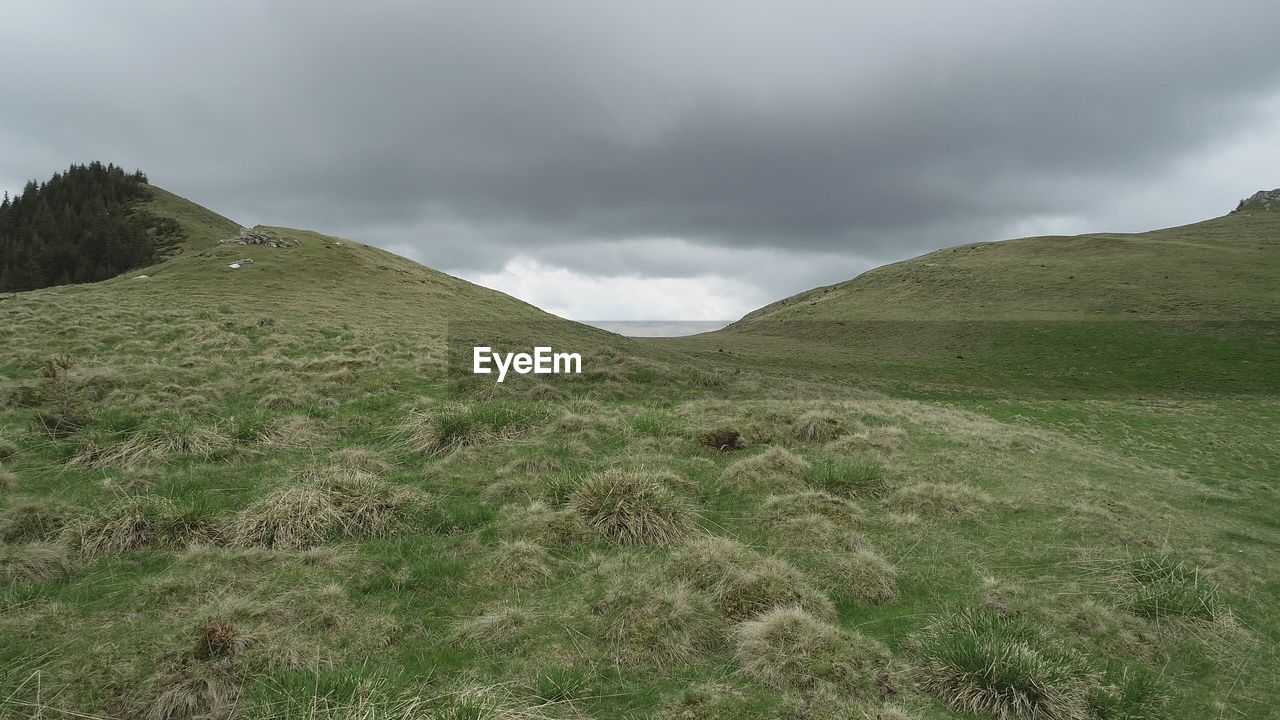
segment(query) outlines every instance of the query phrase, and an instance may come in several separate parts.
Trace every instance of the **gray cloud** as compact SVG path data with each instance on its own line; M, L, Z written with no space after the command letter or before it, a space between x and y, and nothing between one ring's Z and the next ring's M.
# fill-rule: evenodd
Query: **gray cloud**
M112 5L41 1L9 7L0 30L1 139L9 162L0 179L12 187L73 161L100 158L145 168L156 182L246 222L302 225L378 243L444 269L493 275L517 256L595 276L693 278L713 275L753 284L763 297L776 297L937 246L998 236L1012 229L1161 225L1220 212L1253 187L1259 168L1215 165L1216 186L1196 177L1196 162L1280 142L1280 55L1274 52L1270 2L1043 2L977 0L965 3L703 2L596 3L577 1L437 3L222 2L200 6L154 1ZM781 273L749 263L768 256Z

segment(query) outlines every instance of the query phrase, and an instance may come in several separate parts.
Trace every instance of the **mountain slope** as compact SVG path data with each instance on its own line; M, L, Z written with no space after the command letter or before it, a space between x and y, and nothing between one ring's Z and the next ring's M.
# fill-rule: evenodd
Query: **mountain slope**
M1187 319L1275 319L1280 314L1280 213L1256 201L1229 215L1190 225L1135 234L1094 234L1071 237L1039 237L956 246L875 269L846 282L807 291L756 310L732 327L746 329L759 322L800 320L945 319L985 320L1182 318Z
M807 291L759 309L719 332L666 343L714 362L728 354L738 363L809 373L921 395L990 393L1096 395L1157 393L1206 394L1280 394L1280 377L1263 369L1280 361L1276 324L1280 316L1280 214L1271 203L1255 201L1224 217L1181 227L1143 233L1031 238L957 246L869 271L849 281Z

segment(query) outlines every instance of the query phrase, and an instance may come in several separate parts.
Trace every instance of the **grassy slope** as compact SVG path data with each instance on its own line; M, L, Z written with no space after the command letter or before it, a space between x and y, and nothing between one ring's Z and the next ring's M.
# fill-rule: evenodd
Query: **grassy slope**
M35 715L34 703L110 717L218 717L217 706L252 717L411 717L411 697L445 717L807 717L859 717L885 702L811 658L795 674L751 675L738 638L743 603L803 602L851 636L859 632L886 644L901 675L891 700L917 717L963 717L914 685L925 662L911 639L948 609L983 606L1020 616L1082 656L1104 685L1155 672L1177 697L1166 715L1181 718L1260 716L1279 690L1278 564L1273 445L1277 403L1265 397L1186 399L1171 393L1066 400L1026 396L1024 376L977 389L918 349L907 400L866 390L839 349L810 343L811 358L798 362L794 336L739 330L685 342L630 343L559 321L529 306L360 244L299 231L274 229L302 245L288 249L197 244L170 262L142 271L152 277L29 292L0 302L0 433L17 451L1 462L11 476L0 494L0 566L15 579L0 594L0 696L14 715ZM442 336L457 317L603 348L590 355L585 376L557 384L453 385L444 382ZM697 533L732 539L761 556L708 585L726 561L697 546L629 547L584 524L608 470L638 473L650 505L688 516ZM1158 554L1199 570L1226 598L1213 617L1178 617L1137 606L1120 569L1136 553ZM795 509L770 515L766 499L813 487L847 496L855 515L826 524ZM314 521L358 507L307 550L264 547L261 519ZM700 433L723 425L741 430L749 448L723 455L700 446ZM210 241L225 221L169 195L160 198ZM813 467L755 472L736 463L783 447ZM1212 290L1199 290L1187 307L1206 307ZM1153 374L1143 388L1170 387L1167 377ZM853 543L889 562L848 552ZM712 569L687 572L690 555ZM1264 289L1248 306L1269 307Z
M1135 234L1094 234L1071 237L1039 237L956 246L878 268L849 281L807 291L752 312L736 325L745 330L760 322L834 320L1130 320L1138 318L1182 319L1275 319L1280 313L1280 295L1274 290L1280 281L1280 211L1248 207L1234 214L1190 225Z

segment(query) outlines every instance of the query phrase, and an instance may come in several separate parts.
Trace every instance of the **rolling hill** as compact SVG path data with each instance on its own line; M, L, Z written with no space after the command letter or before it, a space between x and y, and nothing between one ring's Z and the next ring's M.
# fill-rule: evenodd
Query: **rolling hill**
M750 365L788 367L917 395L1002 393L1089 396L1181 393L1185 396L1280 393L1280 374L1264 370L1280 362L1280 292L1280 205L1257 199L1220 218L1176 228L1140 233L1030 238L956 246L872 270L848 281L807 291L756 310L721 331L668 344L710 358L727 353ZM787 340L803 340L807 352L794 353Z
M456 720L635 718L678 720L1063 718L1085 720L1265 716L1280 688L1280 563L1274 442L1280 405L1259 369L1274 345L1229 323L1237 312L1263 325L1275 304L1272 217L1248 208L1221 220L1148 235L1016 241L934 254L764 308L725 331L683 340L628 340L557 318L524 303L354 241L279 227L247 228L154 187L150 212L176 220L186 236L173 258L107 281L17 293L0 301L0 716L181 719ZM479 336L518 345L536 337L587 351L582 375L542 381L460 381L442 372L450 346ZM1191 387L1167 366L1144 365L1157 350L1214 380ZM1121 322L1135 307L1148 324ZM1220 284L1239 273L1239 295Z

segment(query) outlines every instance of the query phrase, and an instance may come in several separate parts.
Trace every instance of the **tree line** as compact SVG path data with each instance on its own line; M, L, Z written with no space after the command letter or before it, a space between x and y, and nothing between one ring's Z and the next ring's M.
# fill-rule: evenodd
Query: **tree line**
M0 201L0 292L31 290L55 285L101 281L138 267L153 264L175 248L183 235L177 222L145 211L141 205L148 197L147 178L140 170L128 174L122 167L98 162L73 166L43 183L28 182L18 196L10 198L6 191Z

